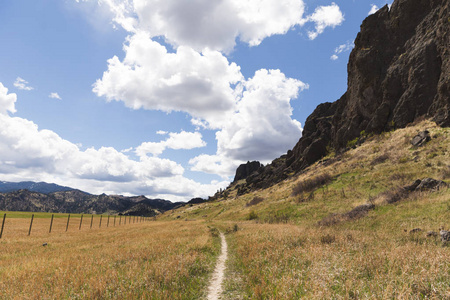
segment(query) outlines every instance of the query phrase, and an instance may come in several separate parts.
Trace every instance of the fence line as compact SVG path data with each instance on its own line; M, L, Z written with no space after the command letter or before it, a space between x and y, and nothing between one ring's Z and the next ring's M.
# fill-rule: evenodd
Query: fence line
M128 225L132 224L146 222L154 219L153 217L135 216L130 215L128 218ZM8 226L5 226L6 218L7 213L4 213L0 231L0 240L3 236L4 232ZM32 213L29 225L28 232L28 236L30 236L35 222L35 215L36 214ZM54 221L55 214L52 214L49 227L48 234L51 234L54 226ZM124 222L122 222L122 215L119 215L119 219L118 226L122 226L127 224L127 216L124 216ZM65 228L65 233L69 230L71 215L72 214L68 214L67 218L67 222ZM84 214L81 214L79 223L78 230L82 229ZM94 215L91 215L90 229L92 229L94 219ZM109 227L110 219L111 215L108 215L106 227ZM38 222L36 226L38 226L38 231L41 232L42 230L42 225L39 226L40 222ZM99 224L99 229L101 226L103 215L100 215ZM116 227L116 219L117 215L114 215L113 226ZM9 217L8 220L23 219L19 218ZM59 226L61 227L61 221ZM15 225L13 228L17 228ZM36 217L40 219L42 218ZM61 217L57 219L61 219ZM22 231L22 229L19 230Z

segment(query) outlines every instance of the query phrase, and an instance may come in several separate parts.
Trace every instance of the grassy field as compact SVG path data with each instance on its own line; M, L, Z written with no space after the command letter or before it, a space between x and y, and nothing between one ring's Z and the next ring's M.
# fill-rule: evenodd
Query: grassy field
M211 234L211 230L202 222L157 222L154 221L117 227L71 230L66 233L35 233L28 237L19 232L15 235L10 233L0 240L0 299L198 299L204 296L209 276L213 269L215 259L219 252L219 239ZM26 227L29 218L18 218L10 221L22 227Z
M439 128L433 123L426 121L416 125L370 138L365 143L338 156L330 155L326 163L320 162L312 166L302 173L266 190L260 190L241 196L236 196L237 186L230 188L228 195L213 202L184 208L161 216L167 219L175 218L205 220L219 222L217 226L228 232L229 254L230 258L225 292L228 299L422 299L450 299L450 245L441 243L440 238L426 238L427 231L437 231L441 228L450 229L450 189L444 188L437 191L414 192L407 194L399 193L402 187L412 184L415 180L430 177L450 182L450 129ZM415 148L409 142L414 135L427 127L433 139L423 147ZM369 205L372 209L359 213L350 214L360 205ZM320 183L320 178L326 178L325 183ZM240 230L234 231L235 223ZM410 232L418 227L421 231Z
M226 233L229 259L225 276L224 299L450 299L450 246L433 237L426 237L427 231L450 230L450 189L404 193L401 189L417 180L430 177L450 183L450 129L440 128L427 120L413 126L369 138L365 143L338 156L332 154L303 172L267 189L237 196L238 184L232 187L218 200L197 205L192 205L168 212L149 222L119 226L106 225L105 215L100 229L98 216L94 218L94 226L90 230L90 214L79 231L80 215L72 215L69 229L66 233L67 215L55 215L53 232L48 234L49 214L37 214L31 236L27 236L30 219L30 213L8 213L4 236L0 241L0 299L201 299L205 297L207 284L220 248L216 228ZM433 139L423 147L415 148L409 142L416 133L427 128Z

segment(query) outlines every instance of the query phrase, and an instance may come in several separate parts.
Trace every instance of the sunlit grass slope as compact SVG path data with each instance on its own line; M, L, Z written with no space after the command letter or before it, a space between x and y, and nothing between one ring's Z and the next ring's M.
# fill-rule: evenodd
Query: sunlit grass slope
M439 238L426 237L427 231L437 231L441 228L450 229L450 189L444 187L438 191L413 192L394 197L402 187L412 184L415 180L430 177L450 183L450 129L437 127L433 122L425 121L409 127L368 138L363 144L340 155L331 154L302 173L266 190L260 190L236 197L237 185L228 189L228 195L213 202L182 208L161 216L167 219L209 220L215 222L228 233L230 259L225 292L230 299L331 299L357 299L361 298L386 299L425 298L450 299L450 246L442 244ZM417 132L429 129L432 140L421 147L413 147L410 142ZM372 209L359 214L349 216L348 212L363 204L369 204ZM239 229L234 232L234 223ZM320 178L325 178L323 185ZM422 229L411 233L416 228Z
M28 236L22 231L7 232L0 241L0 299L196 299L204 297L209 277L214 267L214 261L219 252L220 241L211 234L210 230L204 223L196 222L150 222L112 227L97 227L91 230L87 228L80 230L72 228L66 232L56 231L51 233L38 231ZM10 219L10 225L19 225L26 228L30 218ZM45 229L49 220L46 218Z

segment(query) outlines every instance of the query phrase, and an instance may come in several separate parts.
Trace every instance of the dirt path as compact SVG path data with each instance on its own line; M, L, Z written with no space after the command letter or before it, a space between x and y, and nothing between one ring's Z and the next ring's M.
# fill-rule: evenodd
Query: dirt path
M221 243L221 253L218 259L208 290L208 294L207 299L210 300L215 300L219 299L222 292L222 284L224 277L225 265L227 258L227 243L224 234L220 231Z

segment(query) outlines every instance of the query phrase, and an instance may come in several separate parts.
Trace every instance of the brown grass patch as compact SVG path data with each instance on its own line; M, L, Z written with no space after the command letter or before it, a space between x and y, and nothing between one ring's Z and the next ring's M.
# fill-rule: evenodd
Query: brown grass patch
M214 259L219 251L219 240L212 237L206 225L196 222L147 222L111 228L97 228L90 230L70 230L66 233L56 230L51 234L47 232L36 231L30 236L23 235L23 229L19 230L13 235L13 231L9 231L0 241L0 299L188 299L197 299L203 297L210 273L214 267ZM10 219L10 225L16 224L18 228L26 228L29 223L28 219ZM42 246L45 241L47 246Z
M339 214L334 213L329 215L318 222L319 227L320 226L330 226L346 221L354 220L359 219L367 215L369 211L375 208L375 205L372 203L368 203L366 204L360 205L349 211L345 213Z
M260 203L264 201L264 198L263 197L255 196L252 200L247 203L246 206L248 207L259 204Z
M332 182L333 178L329 173L325 173L314 177L310 179L304 180L299 182L293 187L292 192L292 196L297 196L305 192L310 192L326 184Z

